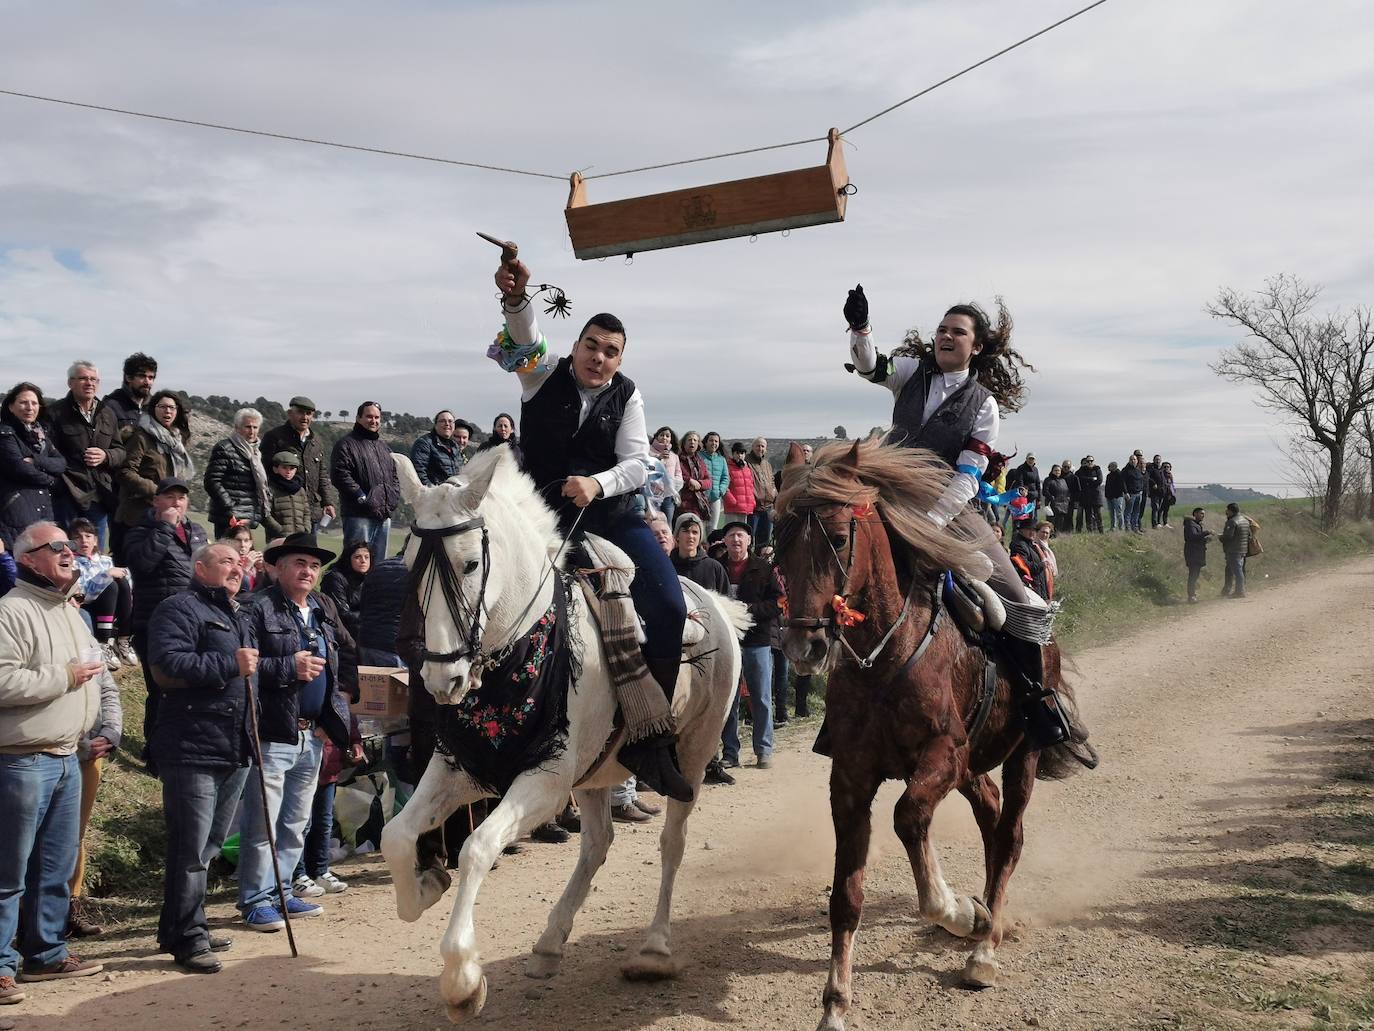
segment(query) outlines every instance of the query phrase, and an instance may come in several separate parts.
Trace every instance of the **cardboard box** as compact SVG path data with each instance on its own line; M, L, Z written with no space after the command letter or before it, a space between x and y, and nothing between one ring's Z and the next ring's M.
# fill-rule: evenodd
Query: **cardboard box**
M403 667L396 668L360 665L358 669L359 701L350 705L351 711L357 715L381 718L403 717L407 716L409 701L408 670Z

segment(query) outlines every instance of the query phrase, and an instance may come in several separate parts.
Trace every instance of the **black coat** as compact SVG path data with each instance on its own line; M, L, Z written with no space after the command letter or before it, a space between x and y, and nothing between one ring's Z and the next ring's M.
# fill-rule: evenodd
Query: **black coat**
M1023 463L1008 473L1007 482L1007 489L1013 490L1019 487L1025 488L1027 498L1033 503L1038 503L1041 495L1041 481L1038 469L1027 464Z
M150 509L139 523L128 531L124 545L124 558L133 576L134 589L131 627L135 632L147 628L154 610L166 599L187 589L192 581L192 554L207 542L205 531L200 525L187 519L188 540L184 542L178 537L173 526L162 520Z
M60 489L60 478L66 468L66 461L54 446L50 435L43 429L41 443L35 443L32 434L6 410L0 422L0 536L8 550L12 550L15 539L29 526L36 522L54 520L53 492Z
M219 529L228 524L231 517L247 522L251 528L262 524L265 514L263 500L248 457L229 439L223 439L214 445L203 478L203 483L210 500L209 515L212 523Z
M113 391L104 398L104 402L113 410L121 433L136 426L143 411L143 407L136 402L126 387L120 387Z
M338 492L342 516L382 520L388 519L400 502L399 480L390 447L377 436L355 426L350 433L336 441L331 454L330 470L331 480Z
M410 455L412 463L422 483L430 486L441 484L459 472L465 463L465 457L454 440L441 438L436 432L430 431L417 438L412 445Z
M1117 469L1106 473L1104 495L1109 500L1123 497L1125 492L1124 490L1121 472Z
M124 464L126 452L117 415L110 404L97 400L91 418L86 419L69 391L67 396L51 405L47 410L54 444L64 457L67 464L63 487L64 491L77 507L84 510L93 501L98 502L113 516L117 502L117 489L114 482L114 472ZM100 466L90 467L85 464L84 453L89 448L100 448L106 452L106 459Z
M1076 498L1081 505L1091 507L1102 507L1105 503L1105 491L1103 474L1100 465L1080 466L1074 476L1077 485Z
M1121 469L1121 477L1123 489L1126 494L1144 493L1146 485L1146 474L1139 466L1127 465Z
M300 630L294 611L294 605L275 584L267 591L253 595L245 607L259 651L257 682L259 693L259 723L261 740L294 745L299 740L299 699L302 682L297 676L295 654L302 650ZM327 685L324 705L319 716L319 724L340 749L347 750L350 745L348 700L341 688L339 667L341 654L338 622L316 597L316 620L325 640L327 659Z
M1199 569L1206 566L1206 545L1213 536L1212 531L1206 529L1190 514L1183 519L1184 541L1184 556L1186 566L1191 569Z
M742 641L742 647L778 646L780 638L780 623L781 611L779 603L784 596L781 584L772 566L766 560L752 555L747 561L738 585L736 595L737 599L746 604L754 621L754 626L747 631Z
M1072 489L1068 480L1063 475L1057 476L1051 475L1044 478L1042 484L1041 495L1043 502L1053 507L1056 514L1068 512Z
M691 559L683 558L675 549L669 557L678 575L704 588L728 595L729 591L729 581L724 567L701 550Z
M265 463L270 463L273 456L282 451L294 451L301 459L301 470L298 476L303 480L310 505L311 523L321 520L325 506L338 508L338 496L330 480L330 471L325 460L324 447L318 434L312 431L302 443L299 435L288 422L263 434L260 447Z
M350 574L341 568L335 567L324 574L320 589L323 594L333 600L343 624L353 638L358 638L360 628L360 618L364 577L355 573Z
M251 724L244 681L238 671L236 650L255 646L251 625L223 588L211 588L194 581L189 589L169 595L153 610L148 625L148 661L162 694L148 745L159 765L182 763L218 767L239 767L249 765Z
M360 632L357 636L358 646L390 652L398 652L397 641L401 615L409 589L409 572L402 558L397 556L375 564L364 580L360 595Z

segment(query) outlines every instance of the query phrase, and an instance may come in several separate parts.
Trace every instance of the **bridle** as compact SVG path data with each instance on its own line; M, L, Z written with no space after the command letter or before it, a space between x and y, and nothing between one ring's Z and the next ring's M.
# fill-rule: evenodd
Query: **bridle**
M787 629L824 630L827 636L845 649L861 669L870 669L908 618L920 583L919 578L913 577L898 617L867 656L861 656L844 636L845 630L864 618L848 608L849 588L854 558L854 544L861 510L852 507L848 524L846 548L847 556L843 561L815 510L820 506L808 506L799 527L794 524L780 535L787 538L778 545L780 551L790 545L794 533L805 533L813 521L820 527L833 561L843 574L840 587L832 600L831 614L823 616L789 616L782 624ZM935 613L924 637L913 655L907 662L908 667L920 658L933 639L939 625L939 607L937 603L932 609Z
M481 648L482 632L481 617L489 612L485 596L490 574L490 550L489 533L483 516L477 515L449 526L430 528L411 526L411 533L421 541L414 566L410 572L409 588L413 596L418 595L428 573L433 572L424 586L424 597L420 602L421 616L426 616L433 598L436 582L455 629L467 626L466 637L456 649L442 653L431 652L426 645L421 653L424 662L451 663L467 658L479 673L497 667L524 636L524 620L538 600L550 574L559 572L557 563L585 513L585 507L579 513L557 554L548 562L548 566L524 608L512 624L511 638L500 647L484 653ZM448 537L475 531L481 532L480 584L475 605L469 610L461 589L461 578L449 560L441 542Z

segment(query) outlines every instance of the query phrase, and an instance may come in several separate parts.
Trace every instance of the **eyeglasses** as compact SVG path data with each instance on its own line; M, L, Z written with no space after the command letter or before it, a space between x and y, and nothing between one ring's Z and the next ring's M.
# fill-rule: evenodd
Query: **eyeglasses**
M66 540L55 540L36 545L26 550L23 554L30 554L46 549L56 554L60 554L64 551L76 552L76 546L72 541Z

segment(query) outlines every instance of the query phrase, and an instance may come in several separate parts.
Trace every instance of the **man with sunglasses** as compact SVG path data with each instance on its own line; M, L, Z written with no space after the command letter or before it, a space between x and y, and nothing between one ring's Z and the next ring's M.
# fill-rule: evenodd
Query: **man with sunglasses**
M67 604L78 582L72 543L55 523L41 522L29 526L14 542L19 574L14 589L0 600L0 829L0 1004L19 1003L26 995L19 981L42 981L91 975L103 969L100 963L82 961L68 951L65 936L70 903L69 880L75 867L80 838L81 775L77 753L82 740L100 717L102 690L114 689L93 637L74 606Z
M298 533L264 552L264 559L276 568L276 584L248 601L249 617L259 651L257 671L262 768L250 772L250 781L261 777L266 786L267 812L263 812L261 788L250 782L244 795L239 873L239 908L250 928L264 933L285 927L276 893L266 829L269 820L274 829L278 867L283 883L290 884L304 848L326 737L356 761L362 758L350 739L350 716L339 675L340 627L314 590L323 562L335 556L317 544L314 534ZM286 904L290 917L312 917L322 912L321 906L288 894Z

